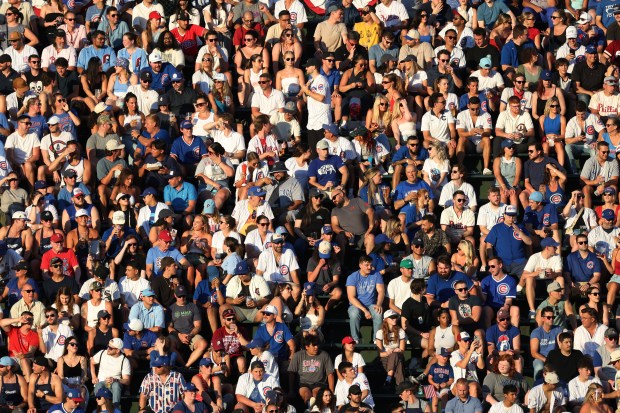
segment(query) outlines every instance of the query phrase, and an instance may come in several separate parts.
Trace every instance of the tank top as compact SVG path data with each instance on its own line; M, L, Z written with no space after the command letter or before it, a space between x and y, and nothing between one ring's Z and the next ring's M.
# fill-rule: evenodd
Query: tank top
M66 378L68 378L81 377L82 373L82 369L79 361L75 366L72 367L67 364L63 358L63 373Z
M34 387L35 393L39 390L47 394L55 395L51 385L51 373L48 379L48 382L43 384L38 384L41 377L40 374L36 379ZM52 404L53 403L47 402L45 398L41 398L35 397L34 400L35 406L37 410L48 411Z
M549 117L551 116L546 116L544 122L543 121L544 130L545 134L555 134L559 135L561 131L561 116L558 115L554 118Z
M63 20L64 14L56 12L46 14L45 19L46 24L50 22L55 22L55 25L51 26L45 27L46 34L49 44L53 44L56 35L56 31L59 25L63 24Z
M606 131L602 136L604 141L608 143L609 145L609 152L610 150L609 157L612 158L616 158L617 154L618 146L617 146L613 144L609 135Z
M98 320L97 316L98 312L105 309L106 302L103 299L97 307L92 304L92 300L87 300L87 325L92 328L96 327Z
M262 69L257 73L256 73L250 69L250 83L253 88L254 92L256 92L260 90L259 83L260 77L263 72Z
M505 182L508 186L512 186L516 173L516 162L514 158L508 160L504 157L500 157L500 172L502 177L504 178ZM500 186L500 183L496 181L496 186Z
M239 51L242 57L241 64L241 68L243 68L244 69L249 67L250 60L251 56L250 57L246 57L246 56L240 48ZM264 48L260 48L262 49L257 53L256 54L262 55ZM255 53L251 54L254 55L254 54Z
M76 182L83 182L84 168L84 158L81 158L77 165L72 165L66 162L63 168L63 171L67 170L71 170L75 171L77 175ZM64 179L63 182L61 186L65 186L64 183Z
M282 92L288 97L293 97L298 94L298 90L297 93L292 93L296 91L294 87L292 91L290 87L290 86L295 85L299 86L299 79L296 77L286 77L288 78L283 78L281 79L282 87Z
M210 112L208 117L205 119L200 119L198 114L194 114L192 121L193 125L193 134L195 137L199 137L204 140L208 136L210 136L210 133L204 129L204 126L209 123L214 123L214 113Z
M554 191L547 186L545 192L545 202L554 205L557 209L562 208L566 205L567 201L566 199L565 192L559 184Z
M416 136L416 126L414 122L405 122L403 123L398 125L401 136L401 142L405 142L408 137L412 136Z
M196 396L196 400L203 401L204 399L203 394L205 393L210 397L213 401L217 400L217 395L213 386L212 381L208 382L199 374L195 374L197 375L193 376L198 378L202 384L204 389L203 393L197 393Z
M362 88L358 88L352 89L346 92L346 96L354 96L359 97L366 94L367 92L365 88L367 87L366 72L365 70L356 74L352 70L351 75L347 84L348 85L358 82L362 82Z
M8 237L8 234L10 230L10 226L8 231L7 229L7 235L4 239L6 243L8 248L13 250L19 254L23 256L23 243L21 237L22 236L14 237Z
M50 250L52 248L51 241L51 235L48 237L44 237L43 234L43 228L38 232L40 232L40 236L39 247L41 254L42 255L46 252Z
M449 326L443 329L438 325L435 332L435 348L436 352L439 352L441 348L451 349L455 346L456 340L452 330L452 326Z
M116 76L113 88L113 91L114 95L121 99L123 99L126 95L128 91L128 88L130 84L128 80L125 84L120 81L120 76Z
M542 116L544 113L544 111L547 101L551 98L547 99L543 99L539 96L537 101L536 112L537 116ZM557 93L557 86L554 91L554 95L551 97L555 97Z
M107 348L109 342L113 337L112 332L112 328L109 329L107 333L102 332L99 328L96 328L96 332L94 340L92 354L96 354L98 352Z
M316 313L310 311L306 313L305 317L310 321L312 326L317 326L318 324L319 318L318 314L314 314Z
M132 115L126 114L125 116L123 128L124 128L125 132L123 135L125 137L131 137L131 130L134 128L131 126L131 122L136 121L137 123L138 124L134 127L140 129L142 128L141 119L141 115L139 113Z
M24 401L21 395L21 390L18 382L17 375L15 375L15 383L5 383L3 375L1 378L2 387L0 393L0 405L19 405Z

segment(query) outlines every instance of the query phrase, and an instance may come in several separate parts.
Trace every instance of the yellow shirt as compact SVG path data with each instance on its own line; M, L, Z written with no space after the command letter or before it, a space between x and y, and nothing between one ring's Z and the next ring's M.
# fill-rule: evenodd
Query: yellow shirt
M354 30L360 34L359 44L364 47L368 49L372 46L378 44L380 40L381 26L377 23L373 22L369 23L363 22L359 22L354 25Z

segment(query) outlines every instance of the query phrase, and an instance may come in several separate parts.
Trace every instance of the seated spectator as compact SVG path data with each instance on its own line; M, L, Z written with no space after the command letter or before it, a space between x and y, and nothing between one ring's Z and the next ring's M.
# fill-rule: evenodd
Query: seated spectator
M580 179L583 185L583 191L585 198L584 202L586 207L592 208L592 195L600 196L607 187L614 188L617 192L618 186L618 177L620 173L617 163L613 163L613 158L609 156L610 145L605 141L601 141L596 143L596 156L588 159L585 163L580 173Z
M432 399L432 410L437 412L440 399L443 406L449 407L446 405L450 392L450 388L454 381L454 373L452 367L449 362L450 352L447 348L442 348L436 353L437 361L430 366L428 377L429 386L425 386L425 394L430 394Z
M226 293L226 304L231 306L235 312L238 320L241 322L260 322L263 318L263 312L266 308L262 308L271 300L271 293L268 285L264 278L253 274L245 261L241 261L235 269L234 276L227 284Z
M33 372L33 363L35 352L39 346L39 340L37 332L33 328L33 321L34 323L33 313L28 311L23 311L18 318L5 318L0 321L0 327L7 333L8 341L8 355L19 362L20 367L26 381L30 383L30 377ZM43 364L38 364L49 368L48 360L44 358ZM19 324L19 326L14 325Z
M574 330L574 341L573 348L580 351L585 355L589 355L592 360L598 364L597 360L598 356L597 350L604 344L605 331L609 328L607 326L599 322L599 315L596 309L590 308L583 308L579 313L582 324L581 326Z
M360 406L362 403L370 408L374 407L375 403L369 385L367 377L364 373L357 373L350 362L341 362L338 368L339 375L342 376L342 380L339 380L334 393L336 397L336 406L341 407L350 404Z
M530 409L530 412L539 413L543 411L545 405L551 403L559 408L563 408L567 403L566 397L564 391L558 384L560 381L559 375L552 371L546 373L544 376L544 383L538 385L532 388L529 394L528 408Z
M174 292L176 302L168 307L172 315L171 321L168 327L168 331L172 337L174 350L185 350L187 346L191 352L186 362L186 367L190 367L201 358L203 354L207 349L208 343L200 334L202 327L202 322L201 313L193 302L188 302L187 294L187 290L183 285L179 285Z
M349 275L346 280L347 294L349 302L349 306L348 310L351 335L356 342L361 340L360 327L362 315L367 319L372 319L373 325L373 335L376 336L381 327L383 310L382 305L385 293L385 288L382 276L377 272L372 272L372 259L366 255L362 255L359 260L359 270Z
M520 311L518 305L512 305L517 296L517 283L515 279L504 272L502 259L498 257L494 257L489 260L488 272L490 276L483 279L480 284L481 296L485 301L484 312L485 310L485 326L488 328L492 323L495 314L502 310L508 311L513 326L519 325Z
M182 392L187 385L183 376L177 371L171 371L171 358L167 355L162 355L155 350L151 356L150 367L152 368L142 381L139 391L140 395L139 402L140 410L144 410L148 407L154 410L160 410L164 411L170 409L175 406L177 402L181 397ZM114 393L114 382L111 389Z
M519 373L523 373L523 367L524 359L522 355L521 344L521 332L517 326L511 325L510 314L506 308L500 308L496 315L497 324L493 325L486 330L487 349L489 354L490 364L495 364L498 358L506 354L512 356L515 368Z
M573 378L568 384L568 403L567 407L574 410L581 407L585 400L586 394L591 384L595 383L600 385L601 383L599 379L593 376L594 372L594 368L592 364L592 360L588 357L584 357L578 361L577 369L579 373L577 377Z
M33 361L31 379L28 383L28 410L48 410L54 405L60 403L64 400L64 392L61 380L55 373L51 372L47 359L41 356L37 356ZM71 394L77 393L76 397L81 397L74 389L70 389Z
M298 388L300 396L305 404L309 404L311 397L316 398L320 389L325 386L329 386L330 390L334 388L333 364L329 356L326 352L319 349L319 341L317 336L310 335L305 338L303 343L304 349L297 352L293 355L288 369L289 377L289 385L291 389ZM306 366L313 366L310 371Z
M570 332L561 332L557 338L558 348L551 350L547 356L546 364L548 363L556 372L547 373L543 375L545 379L545 383L548 383L549 378L549 374L553 376L559 377L562 382L567 383L578 375L578 371L577 366L580 359L584 357L581 351L573 349L573 334ZM530 393L530 402L533 400L537 400L536 398L532 399L532 393Z
M515 400L512 400L513 403L517 402L522 403L529 389L528 383L521 373L516 371L514 359L511 354L505 354L500 356L495 360L493 371L488 373L484 380L482 389L485 401L493 406L506 400L506 393L503 391L506 386L514 386L516 389Z
M474 213L467 205L468 198L463 191L459 189L452 194L452 205L443 210L441 216L441 229L445 231L451 246L455 247L460 241L465 240L469 241L473 246L475 243L473 234L475 223L475 217Z
M469 292L475 292L473 283L470 278L460 271L452 271L450 258L446 256L442 256L437 259L437 272L428 279L427 286L427 290L425 295L428 303L432 308L442 307L449 308L449 300L457 295L455 288L455 283L461 281L465 283L464 290L460 291L462 293L467 293L465 299L469 298ZM452 314L453 320L455 320L454 315ZM468 316L473 313L469 312ZM480 313L477 321L479 321Z
M279 387L278 381L273 377L265 373L265 367L261 361L254 361L250 366L249 372L242 374L238 380L235 392L237 403L235 406L236 409L252 409L259 412L266 403L265 395L267 391L275 387ZM259 391L254 391L255 388Z

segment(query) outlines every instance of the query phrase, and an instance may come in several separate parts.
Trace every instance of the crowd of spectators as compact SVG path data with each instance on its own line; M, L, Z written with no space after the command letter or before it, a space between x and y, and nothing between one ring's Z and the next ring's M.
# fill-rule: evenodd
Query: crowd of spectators
M91 0L7 0L0 5L0 249L1 301L0 413L126 413L137 404L140 413L212 413L372 412L387 395L393 399L375 410L393 413L508 413L611 412L620 400L620 308L615 301L620 285L620 163L620 4L615 0L303 0Z

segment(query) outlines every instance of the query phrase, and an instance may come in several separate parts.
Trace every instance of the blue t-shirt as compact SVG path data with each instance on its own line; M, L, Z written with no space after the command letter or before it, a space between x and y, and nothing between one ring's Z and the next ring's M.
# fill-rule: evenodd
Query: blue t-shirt
M171 248L164 252L157 247L151 247L147 253L146 264L153 264L153 277L161 276L163 272L161 268L161 259L165 257L172 257L176 262L180 262L181 260L185 258L176 248Z
M510 11L509 7L501 1L495 1L492 7L489 7L487 3L483 2L478 8L477 11L478 21L484 21L485 27L489 28L494 26L496 21L498 18L500 13L509 13Z
M558 219L557 208L553 205L549 204L545 204L540 211L532 210L530 206L526 207L523 220L523 224L531 224L533 229L540 230L545 227L553 225L558 223Z
M486 334L487 343L492 343L498 351L515 350L512 346L513 340L516 337L520 335L520 330L516 327L511 325L507 331L501 331L496 323L487 329Z
M124 245L125 239L129 236L134 236L139 237L135 230L126 226L123 230L124 232L122 240L115 235L111 242L109 247L106 252L106 256L110 258L114 258L121 250ZM103 235L101 239L106 242L112 233L114 229L113 227L106 230Z
M596 12L597 16L601 16L602 22L605 27L608 27L615 21L613 13L614 8L618 5L618 0L601 0L597 7Z
M434 199L435 197L429 185L423 180L417 179L413 184L407 181L403 181L398 184L392 196L393 200L402 200L406 198L411 192L416 192L422 189L427 190L429 195L431 199Z
M48 411L48 413L68 413L68 410L64 409L63 404L64 403L60 403L51 406ZM85 412L81 407L77 407L76 409L71 412L73 413L85 413Z
M478 97L480 100L480 113L488 113L489 101L484 91L480 91ZM459 111L462 111L466 109L470 99L469 95L470 94L466 93L459 98Z
M325 186L330 180L336 186L340 184L340 174L339 170L344 164L341 158L335 155L329 155L326 160L321 160L316 158L310 162L308 169L308 177L315 177L318 184Z
M130 71L133 73L140 73L144 69L149 68L148 61L148 56L144 50L140 48L136 48L132 54L129 54L128 50L124 48L119 51L117 57L121 57L126 59L130 61Z
M501 257L505 265L509 265L514 262L520 263L526 260L525 249L525 245L519 235L510 227L502 222L495 225L492 228L485 238L485 242L493 245L497 256ZM521 226L518 227L527 235L530 234Z
M506 298L516 298L516 289L517 283L515 279L509 275L506 274L501 280L497 281L490 275L485 278L481 281L481 291L487 295L485 305L491 307L496 310L504 305Z
M578 282L589 282L595 273L600 273L601 269L600 262L596 255L592 252L588 251L585 259L583 260L579 251L576 251L569 254L566 259L566 271L570 273L573 281Z
M76 139L77 137L77 132L73 121L70 116L67 112L64 112L60 114L55 113L54 116L58 117L61 131L68 132ZM7 126L1 125L4 127L8 128L8 124ZM74 111L73 113L77 115Z
M202 280L198 285L194 293L193 298L197 305L201 306L206 303L209 302L214 305L217 305L217 300L216 296L211 288L209 280ZM220 283L219 290L219 294L225 297L226 291L226 286Z
M559 334L563 332L563 328L557 325L553 325L548 333L541 327L537 327L531 332L530 339L534 339L535 338L539 340L539 353L544 356L547 357L550 351L556 348L556 338Z
M285 324L276 321L275 329L271 335L264 324L259 327L256 332L254 338L263 342L269 344L269 350L273 355L282 360L287 360L289 353L289 349L287 343L289 340L293 339L293 336L289 329Z
M392 162L396 162L405 159L411 159L411 155L409 149L405 144L397 150L392 159ZM424 161L429 157L428 150L425 148L421 148L417 156L417 160Z
M147 329L142 329L142 338L137 338L136 336L132 336L127 332L124 333L123 340L123 349L129 349L134 351L143 350L147 350L152 347L153 347L158 337L158 335L151 331Z
M177 158L179 163L183 165L194 165L200 162L203 156L207 154L207 149L205 143L201 138L195 137L191 143L187 144L182 137L179 137L173 142L170 153L175 155Z
M163 93L171 89L171 79L173 74L177 72L175 68L171 64L167 62L163 62L159 73L155 73L150 66L143 70L146 71L150 71L153 77L153 81L151 85L151 88L159 93Z
M320 73L321 75L325 76L328 82L331 91L334 91L335 86L339 86L341 78L341 73L337 70L332 70L328 76L324 71L322 67L321 66Z
M84 48L80 51L77 62L77 67L85 70L91 58L97 57L101 60L102 64L102 68L104 72L107 72L110 68L114 68L116 63L116 54L114 50L109 46L105 46L100 49L95 49L92 45Z
M356 289L356 297L364 306L368 308L377 303L377 291L376 286L384 284L383 278L379 272L373 272L365 277L361 275L360 271L356 271L348 276L346 282L346 286L354 286Z
M151 136L148 132L144 131L140 134L144 137L148 139L155 140L162 140L167 143L166 144L170 145L170 137L168 131L163 129L160 129L158 133L153 136ZM135 141L136 145L136 149L140 149L140 150L143 154L147 152L145 146L137 140Z
M455 296L454 286L457 281L462 281L466 283L468 289L473 288L473 283L467 275L459 271L452 271L448 279L441 278L438 273L435 273L429 277L427 285L427 294L432 296L433 298L441 303L447 302L451 297Z
M483 407L479 399L470 396L464 404L458 397L456 397L448 401L444 410L444 413L483 413Z
M451 378L454 378L454 373L451 365L447 364L443 366L438 363L435 363L431 365L429 372L429 376L432 377L433 381L438 384L444 383L448 382Z
M193 201L197 200L197 193L195 188L192 184L187 182L183 182L180 191L168 185L164 188L164 202L168 204L175 213L181 213L188 207L189 201Z
M73 195L64 187L59 190L57 198L58 198L58 212L61 213L73 203L71 199ZM81 189L84 193L85 197L92 195L85 184L81 183L76 183L76 187Z
M385 269L391 265L394 261L394 257L390 254L386 254L385 256L385 260L377 253L374 252L369 255L373 259L372 264L374 271L379 272Z

